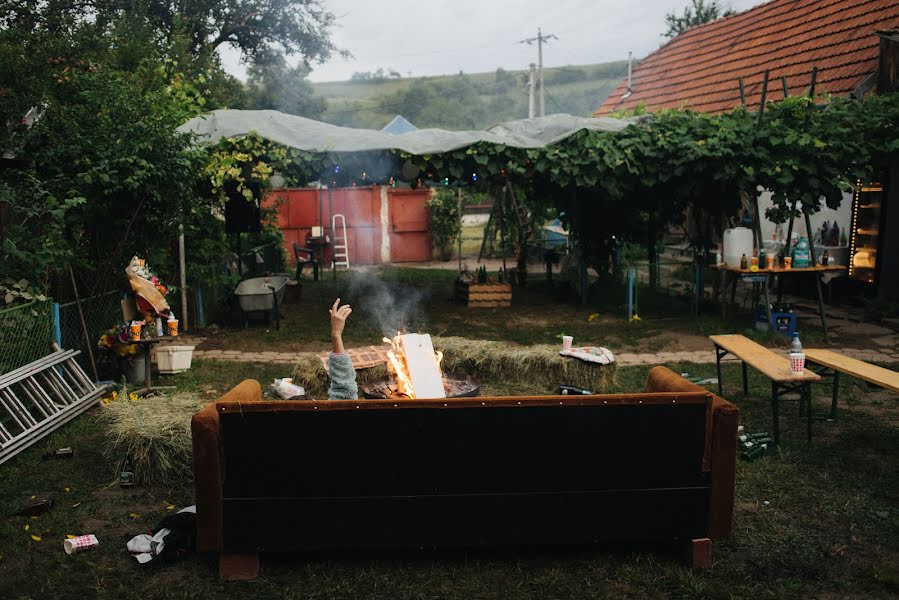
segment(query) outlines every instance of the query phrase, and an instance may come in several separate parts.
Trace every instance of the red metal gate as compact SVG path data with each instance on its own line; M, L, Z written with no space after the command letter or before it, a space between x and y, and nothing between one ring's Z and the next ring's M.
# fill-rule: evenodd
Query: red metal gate
M264 203L266 207L277 206L278 224L284 235L285 245L290 261L294 264L293 242L305 247L314 227L321 226L332 241L331 214L344 214L346 221L350 264L375 264L387 260L394 262L424 262L432 259L428 212L425 204L431 194L430 190L386 190L388 206L387 214L382 216L382 187L337 188L330 191L307 188L274 190ZM328 246L320 257L323 267L330 267L331 250ZM389 254L386 246L382 249L384 233L388 234Z
M429 231L429 217L427 208L425 204L431 194L430 190L400 190L392 189L388 191L389 203L390 258L391 262L413 262L428 261L432 259L431 237Z
M376 187L340 188L329 191L308 188L276 190L266 200L266 206L278 206L278 224L284 235L285 247L293 264L294 260L292 243L307 246L307 238L311 236L313 227L320 226L332 242L335 234L331 230L331 215L343 214L346 220L348 244L351 264L372 264L381 262L380 247L381 243L380 188ZM326 247L321 258L322 266L330 266L331 248Z

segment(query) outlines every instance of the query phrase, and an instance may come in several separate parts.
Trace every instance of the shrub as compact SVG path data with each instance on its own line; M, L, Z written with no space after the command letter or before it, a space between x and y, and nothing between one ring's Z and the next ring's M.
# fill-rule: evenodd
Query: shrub
M440 188L434 192L431 198L426 204L429 210L430 230L432 241L438 260L446 261L452 258L454 244L461 234L461 214L456 190L445 188Z

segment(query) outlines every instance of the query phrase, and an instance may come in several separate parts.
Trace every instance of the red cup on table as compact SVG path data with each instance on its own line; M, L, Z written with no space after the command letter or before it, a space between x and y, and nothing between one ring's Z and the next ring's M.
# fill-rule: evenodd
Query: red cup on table
M791 371L795 374L802 374L804 371L804 366L806 358L804 353L795 353L790 353L790 361Z

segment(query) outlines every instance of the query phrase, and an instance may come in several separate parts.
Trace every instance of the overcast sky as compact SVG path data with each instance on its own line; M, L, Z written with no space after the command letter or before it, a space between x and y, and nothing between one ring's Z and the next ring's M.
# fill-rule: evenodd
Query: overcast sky
M626 59L629 50L638 58L647 55L666 40L661 34L665 29L665 13L682 10L690 0L547 0L542 2L515 0L395 0L376 2L369 0L325 0L325 5L338 17L332 41L353 55L351 59L335 58L322 65L315 65L309 79L315 81L347 80L355 72L394 69L405 77L492 71L499 67L509 70L527 69L530 62L537 62L537 47L517 42L536 35L539 26L544 34L554 34L559 38L544 45L544 65L548 67L587 64ZM225 69L243 79L246 75L237 52L226 48L222 53ZM739 12L759 4L765 0L722 0L721 4Z

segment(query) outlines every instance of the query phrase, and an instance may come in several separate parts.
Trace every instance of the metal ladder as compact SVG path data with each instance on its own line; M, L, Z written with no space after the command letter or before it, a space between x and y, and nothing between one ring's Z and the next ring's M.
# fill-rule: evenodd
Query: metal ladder
M38 360L0 376L0 464L93 406L106 391L106 387L97 387L74 359L81 351L63 350L58 350Z
M332 268L336 269L339 265L348 269L350 268L348 249L348 243L345 218L343 214L338 213L332 216L332 230L334 237L332 259ZM338 230L338 218L341 226Z

